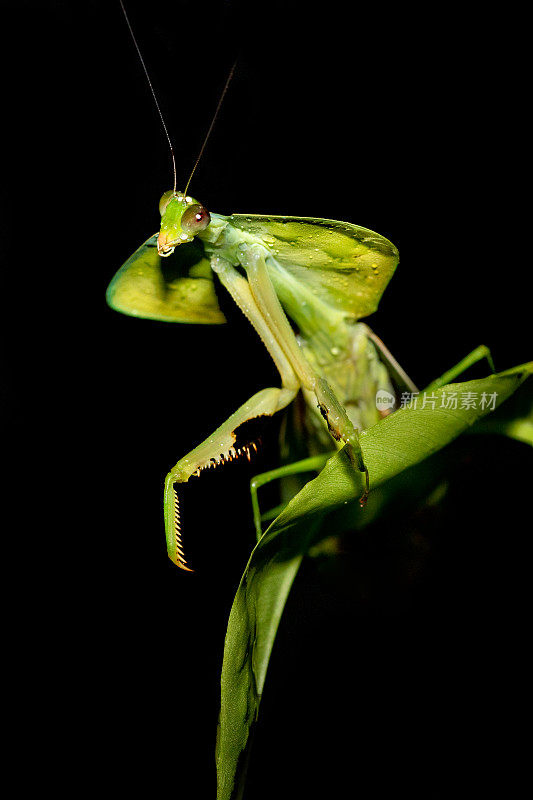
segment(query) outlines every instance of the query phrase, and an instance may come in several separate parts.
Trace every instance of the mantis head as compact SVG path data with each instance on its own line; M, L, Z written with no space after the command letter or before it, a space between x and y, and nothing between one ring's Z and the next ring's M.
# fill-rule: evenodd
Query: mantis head
M171 255L174 251L176 246L192 241L197 234L204 230L210 223L210 215L206 208L193 198L181 192L170 190L162 195L159 205L159 209L161 216L161 226L157 242L158 254L163 257Z

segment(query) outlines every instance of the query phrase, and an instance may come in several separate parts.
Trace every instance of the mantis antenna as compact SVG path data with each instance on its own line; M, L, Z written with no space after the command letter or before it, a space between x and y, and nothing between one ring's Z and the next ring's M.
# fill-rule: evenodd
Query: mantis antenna
M169 146L171 154L174 180L173 191L175 195L176 191L177 177L176 170L176 166L174 150L172 144L165 121L164 117L161 110L145 63L130 22L124 6L123 0L119 0L121 8L138 55L142 66L160 118Z
M237 63L237 58L233 64L230 70L213 116L199 153L186 185L184 193L186 195L192 178L202 156L217 118L225 96L234 74Z
M174 178L173 193L176 194L177 179L176 164L174 151L165 120L162 112L145 63L125 8L123 0L119 0L121 8L147 80L151 92L166 136L171 153L173 174ZM188 179L184 192L186 196L192 178L200 161L219 113L220 109L236 68L237 61L236 59L230 70L213 116L199 153Z

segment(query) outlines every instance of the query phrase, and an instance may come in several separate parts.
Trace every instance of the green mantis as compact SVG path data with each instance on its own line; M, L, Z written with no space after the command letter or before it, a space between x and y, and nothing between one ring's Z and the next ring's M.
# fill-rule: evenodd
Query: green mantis
M212 284L215 275L247 318L269 352L280 375L281 386L262 389L240 407L204 441L177 462L165 478L164 513L168 555L177 566L189 571L182 544L179 505L180 485L200 476L203 471L240 457L249 457L256 446L257 424L287 407L301 390L306 402L306 427L314 458L301 464L290 465L251 482L256 534L262 534L257 489L266 481L289 473L319 468L333 445L345 447L354 470L364 473L366 487L359 501L364 505L369 491L369 477L359 439L359 431L377 422L383 414L376 407L376 393L394 391L389 372L395 376L396 385L414 392L416 388L374 334L359 319L375 311L381 296L398 263L398 251L387 239L365 228L342 222L312 218L233 214L229 216L210 214L199 202L182 192L171 190L160 199L161 225L159 233L149 238L120 269L108 287L107 300L112 308L127 314L165 321L214 324L225 322ZM287 316L297 325L297 336Z
M391 408L378 403L377 398L416 392L415 386L363 320L375 311L398 263L398 253L392 242L369 230L349 223L316 218L211 213L188 193L188 183L181 192L175 186L161 197L161 229L140 246L112 280L107 293L108 304L119 312L153 320L216 326L226 322L216 295L227 291L267 349L280 376L252 396L192 451L180 457L164 480L164 521L169 558L181 569L190 570L182 540L180 501L188 485L222 464L253 457L263 421L279 414L298 416L304 446L291 463L253 478L251 486L253 516L258 542L245 569L230 616L222 672L221 709L217 753L220 800L229 800L243 764L262 696L269 656L287 594L304 554L324 536L339 532L329 520L318 530L327 511L350 511L355 519L371 519L387 481L429 455L470 425L475 414L447 411L439 391L476 360L490 355L481 347L429 387L428 405L390 415ZM280 513L261 514L259 495L264 484L284 477L284 501L290 476L320 471ZM370 489L375 490L366 510L349 501L359 496L363 506ZM511 374L493 382L503 394L502 385L516 380ZM491 380L467 388L492 392ZM320 191L313 200L318 215L323 205ZM176 458L175 443L168 438L168 456ZM169 369L170 389L175 390L175 369ZM169 362L178 367L179 354L169 352ZM261 523L275 517L266 536ZM246 369L235 352L233 368ZM195 533L192 520L184 533Z
M176 165L171 141L147 71L121 0L121 5L154 98L171 151L174 171L174 186L160 199L161 229L140 246L113 278L107 292L107 303L121 313L162 321L216 325L225 322L214 287L215 278L227 290L261 339L279 372L281 387L266 387L252 396L206 439L174 465L164 481L164 516L168 555L178 567L189 571L182 543L179 498L181 487L206 471L241 457L250 458L257 445L261 422L287 408L301 392L305 402L304 423L307 458L257 477L251 483L252 507L257 538L262 534L258 489L270 480L321 469L334 448L344 448L353 472L364 475L364 487L359 503L365 505L371 481L359 435L389 413L395 403L384 406L376 403L377 396L394 399L395 391L416 392L416 388L380 340L361 320L375 311L398 262L398 250L383 236L350 223L318 218L236 214L227 216L211 213L188 193L189 185L215 121L236 65L231 68L202 148L183 192L176 189ZM487 355L484 348L467 358L469 363ZM354 494L360 485L360 478L354 481ZM317 191L316 204L320 208L321 194Z
M376 310L380 298L398 263L398 251L387 239L367 229L349 223L313 218L234 214L230 216L211 214L187 192L235 69L233 64L202 147L183 193L176 190L176 165L170 137L122 0L120 4L144 70L170 147L174 171L174 186L160 198L160 233L149 238L119 270L107 290L108 305L126 314L164 321L216 324L226 321L219 307L213 285L214 274L250 322L272 358L280 376L281 386L262 389L247 401L203 442L176 463L166 477L164 489L164 516L168 555L178 567L189 571L182 545L178 486L221 464L249 454L257 447L257 423L286 408L302 390L307 406L307 428L315 450L329 451L333 440L338 448L344 447L354 470L364 474L365 487L359 501L364 505L368 496L370 481L359 439L359 431L379 420L375 392L392 393L387 368L377 360L376 343L405 388L416 389L370 329L357 321ZM251 487L256 531L259 539L262 525L256 489L268 480L309 468L308 460L254 480ZM318 452L311 468L321 468L323 453ZM287 314L298 328L297 337Z

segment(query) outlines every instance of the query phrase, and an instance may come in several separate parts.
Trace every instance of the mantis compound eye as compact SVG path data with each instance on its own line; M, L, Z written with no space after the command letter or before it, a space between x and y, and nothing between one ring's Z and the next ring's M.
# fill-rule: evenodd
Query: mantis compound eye
M181 218L181 227L184 232L190 235L195 235L203 230L209 225L211 219L208 210L200 204L191 204L184 212Z
M174 194L173 190L169 190L163 194L159 202L159 212L162 217L170 200Z

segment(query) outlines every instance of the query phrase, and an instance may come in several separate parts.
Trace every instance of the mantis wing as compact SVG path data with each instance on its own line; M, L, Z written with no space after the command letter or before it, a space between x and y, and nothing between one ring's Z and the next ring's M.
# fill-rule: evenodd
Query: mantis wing
M106 295L107 302L111 308L128 315L169 322L220 324L226 321L219 307L214 287L213 276L209 261L205 256L201 242L195 241L182 245L170 256L163 259L157 253L157 233L139 247L115 275L108 288Z
M285 273L271 276L289 313L293 316L291 304L297 311L307 294L312 304L318 300L330 308L354 319L362 318L374 312L399 260L398 250L390 241L371 230L344 222L314 218L234 214L227 219L232 227L241 230L269 248L275 261ZM297 291L291 292L291 285Z

